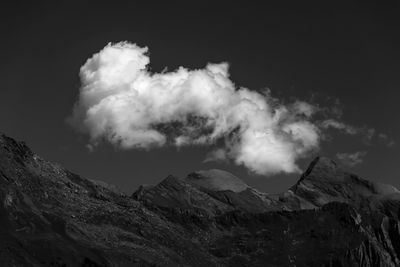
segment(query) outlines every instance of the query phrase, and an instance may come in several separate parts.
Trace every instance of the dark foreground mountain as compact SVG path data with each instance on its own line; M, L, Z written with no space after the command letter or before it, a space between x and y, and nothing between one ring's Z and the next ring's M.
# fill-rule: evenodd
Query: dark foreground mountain
M297 183L285 193L272 195L259 192L229 173L217 170L195 172L182 179L170 176L155 186L142 186L131 196L124 195L111 186L83 178L55 164L45 161L35 154L23 143L0 134L0 266L7 266L338 266L400 266L400 235L399 228L400 192L392 186L374 183L345 172L332 161L325 158L316 158Z

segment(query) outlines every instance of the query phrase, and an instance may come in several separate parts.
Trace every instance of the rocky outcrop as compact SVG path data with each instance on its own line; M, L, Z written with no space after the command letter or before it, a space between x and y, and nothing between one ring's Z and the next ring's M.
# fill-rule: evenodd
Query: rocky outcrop
M344 171L334 162L325 158L316 158L296 184L283 194L266 194L249 187L238 178L224 171L216 170L194 172L185 178L169 176L157 185L142 186L131 196L124 195L111 185L86 179L39 157L24 144L0 134L0 266L400 266L400 227L399 222L400 200L399 191L391 186L371 182Z

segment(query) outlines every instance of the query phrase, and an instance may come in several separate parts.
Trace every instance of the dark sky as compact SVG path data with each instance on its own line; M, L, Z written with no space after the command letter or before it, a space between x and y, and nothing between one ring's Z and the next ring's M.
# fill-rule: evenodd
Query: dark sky
M78 74L80 66L109 42L128 41L149 47L152 71L161 71L166 65L171 71L181 65L190 68L202 68L209 62L229 61L231 78L238 85L258 90L269 87L273 95L283 100L303 99L308 102L315 93L322 99L339 99L343 109L343 121L350 124L374 129L389 136L396 144L390 147L376 139L367 144L359 137L339 135L333 132L331 140L322 142L320 151L301 161L302 169L317 154L335 158L336 153L367 151L363 163L349 169L369 179L400 186L400 139L400 104L400 1L353 2L321 1L325 4L272 1L276 4L258 4L259 1L141 1L31 1L21 2L1 3L1 48L0 131L19 140L25 140L33 150L46 159L56 162L85 177L102 180L117 185L129 193L141 184L158 182L169 174L183 176L194 170L216 168L228 170L262 191L271 192L282 191L294 183L299 175L279 175L269 178L249 174L246 169L230 164L202 163L209 147L176 148L165 148L149 151L120 151L105 143L91 153L86 149L87 137L76 134L65 122L78 95L80 83Z

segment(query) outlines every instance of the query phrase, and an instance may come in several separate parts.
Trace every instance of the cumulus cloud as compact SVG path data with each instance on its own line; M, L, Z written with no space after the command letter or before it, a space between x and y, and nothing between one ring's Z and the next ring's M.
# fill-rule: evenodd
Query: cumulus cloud
M253 172L266 175L282 172L288 173L300 171L296 161L319 146L319 128L310 121L315 109L311 104L299 101L286 105L280 104L267 93L260 93L244 88L237 88L229 77L228 63L207 64L205 68L192 70L182 67L170 72L152 73L147 67L150 62L148 48L125 42L110 44L87 60L80 70L81 86L78 100L74 107L71 122L76 128L90 136L91 148L104 140L122 149L151 149L167 145L179 147L193 145L215 145L219 139L223 145L209 154L206 160L231 160L239 165L243 165Z
M339 160L344 164L351 166L354 166L362 163L363 161L363 159L367 153L366 151L357 151L359 152L351 153L337 153L336 155Z

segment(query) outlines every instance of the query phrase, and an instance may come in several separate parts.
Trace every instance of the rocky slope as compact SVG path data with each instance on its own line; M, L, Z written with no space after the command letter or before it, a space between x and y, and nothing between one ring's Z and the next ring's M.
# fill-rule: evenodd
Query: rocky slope
M131 196L126 196L111 186L83 178L57 165L44 160L22 143L0 134L0 266L400 266L400 235L399 228L400 192L392 186L374 183L345 172L331 160L324 158L316 158L296 184L283 194L267 194L259 192L243 183L240 179L224 171L216 170L195 172L182 179L170 175L155 186L142 186Z

